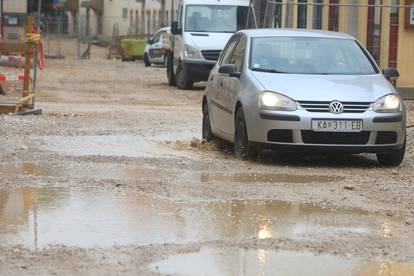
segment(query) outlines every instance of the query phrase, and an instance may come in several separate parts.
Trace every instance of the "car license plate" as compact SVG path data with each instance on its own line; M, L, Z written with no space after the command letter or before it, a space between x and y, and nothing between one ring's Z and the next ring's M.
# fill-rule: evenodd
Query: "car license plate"
M313 131L322 132L361 132L363 129L363 121L361 120L312 120L312 129Z

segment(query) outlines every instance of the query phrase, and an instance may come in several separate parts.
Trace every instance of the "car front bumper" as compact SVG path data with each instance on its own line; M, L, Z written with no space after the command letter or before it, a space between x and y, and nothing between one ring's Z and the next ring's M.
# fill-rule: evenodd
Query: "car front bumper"
M184 72L188 78L194 81L207 81L210 73L211 69L215 66L216 62L212 62L200 60L201 61L195 60L183 60L182 63Z
M262 147L293 151L297 150L302 151L328 151L358 153L367 152L374 152L374 153L391 151L402 147L404 143L406 129L405 116L405 112L395 113L377 113L369 109L363 113L348 113L336 114L325 112L312 112L302 109L292 112L286 112L267 110L260 110L255 115L246 117L249 139L252 143ZM359 133L339 132L341 133L327 132L318 132L312 131L312 120L363 120L363 130Z

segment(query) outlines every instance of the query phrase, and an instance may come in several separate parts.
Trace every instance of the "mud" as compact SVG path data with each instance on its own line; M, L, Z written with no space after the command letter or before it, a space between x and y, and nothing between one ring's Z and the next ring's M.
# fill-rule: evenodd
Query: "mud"
M106 48L92 47L92 61L79 61L71 58L76 48L74 41L64 41L63 53L68 49L67 59L48 61L47 70L40 74L38 104L43 110L42 116L0 115L0 275L7 275L98 275L107 274L122 275L197 274L202 269L211 273L239 275L244 267L248 273L266 275L277 269L291 274L310 274L317 271L327 274L382 275L411 275L414 261L414 194L413 127L407 133L407 151L404 163L399 168L383 168L378 166L374 155L313 155L266 152L255 162L241 161L233 156L230 145L219 142L201 142L201 115L202 84L191 90L179 90L166 84L165 69L160 67L145 68L142 63L105 60ZM407 102L409 125L414 122L413 103ZM266 256L261 264L259 256Z
M199 252L195 253L177 255L169 257L165 260L158 262L149 265L150 269L156 272L169 275L195 275L202 271L204 275L274 275L275 271L279 275L293 276L298 275L322 276L341 275L362 275L366 276L389 275L410 275L414 274L414 265L405 263L365 261L357 258L345 258L326 254L318 255L308 252L301 252L258 250L231 248L225 249L203 248Z

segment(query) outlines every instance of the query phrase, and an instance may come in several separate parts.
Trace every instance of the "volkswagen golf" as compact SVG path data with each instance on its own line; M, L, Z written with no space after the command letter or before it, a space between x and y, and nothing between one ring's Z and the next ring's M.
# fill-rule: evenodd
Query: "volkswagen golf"
M397 166L403 161L406 141L406 113L404 104L391 82L400 75L395 68L380 69L369 53L355 38L343 33L286 29L255 29L237 32L230 38L217 63L210 73L202 103L203 118L202 125L202 135L204 139L211 140L217 137L234 143L234 153L243 159L254 158L261 149L267 148L285 151L352 153L375 153L380 164L386 166Z

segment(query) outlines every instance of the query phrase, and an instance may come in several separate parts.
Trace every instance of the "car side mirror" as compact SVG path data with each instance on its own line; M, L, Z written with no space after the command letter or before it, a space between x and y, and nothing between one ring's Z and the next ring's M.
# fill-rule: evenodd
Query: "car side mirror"
M171 25L171 33L175 35L180 35L182 34L182 30L179 27L178 21L173 21Z
M151 45L152 43L153 45L153 41L150 39L148 39L147 42L147 44Z
M236 65L234 64L224 64L219 68L218 72L222 74L227 74L232 77L240 77L240 73L236 72Z
M385 77L389 80L391 81L397 79L400 75L397 69L393 68L384 68L382 72Z

